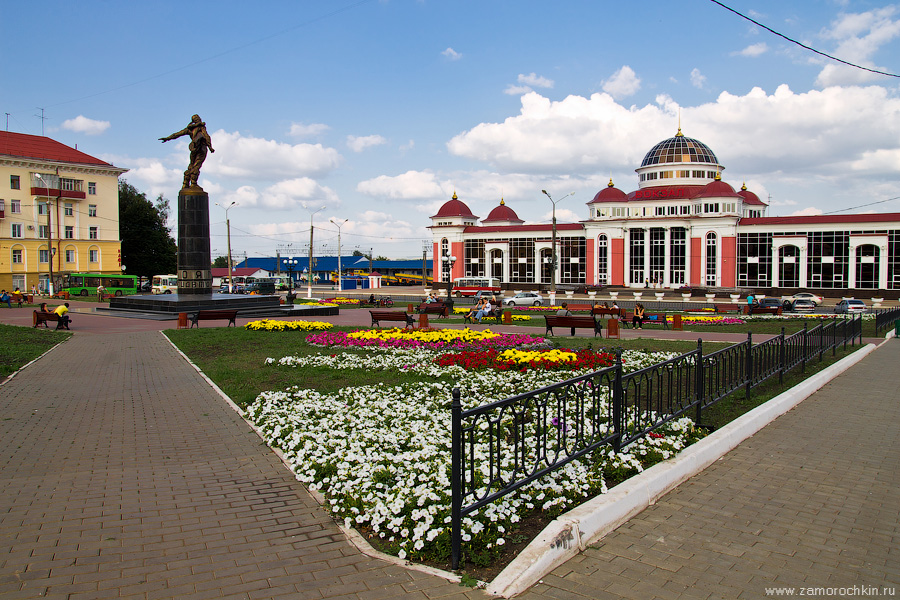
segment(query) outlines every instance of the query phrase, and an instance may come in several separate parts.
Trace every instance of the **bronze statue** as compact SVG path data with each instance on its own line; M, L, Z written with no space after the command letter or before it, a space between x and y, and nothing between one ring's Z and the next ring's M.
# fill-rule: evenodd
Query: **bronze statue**
M210 152L215 152L212 146L210 137L206 129L206 125L197 114L194 114L188 126L182 130L160 139L163 143L186 135L190 136L192 141L189 146L190 154L190 163L188 168L184 173L183 189L191 187L196 187L202 165L207 155L207 147Z

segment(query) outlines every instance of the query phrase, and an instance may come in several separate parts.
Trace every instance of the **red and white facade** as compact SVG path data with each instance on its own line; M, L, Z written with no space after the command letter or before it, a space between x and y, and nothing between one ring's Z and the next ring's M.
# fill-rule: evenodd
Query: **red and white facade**
M670 288L685 286L713 287L859 289L900 289L900 213L829 216L766 217L767 205L743 185L738 191L720 178L724 168L706 145L679 132L658 144L647 154L638 169L639 188L627 194L614 186L612 181L588 203L588 218L578 223L556 224L558 266L555 283ZM547 285L551 282L551 224L525 224L503 200L481 222L455 194L432 218L435 282L463 276L492 276L511 287ZM445 256L455 256L455 262L440 260Z

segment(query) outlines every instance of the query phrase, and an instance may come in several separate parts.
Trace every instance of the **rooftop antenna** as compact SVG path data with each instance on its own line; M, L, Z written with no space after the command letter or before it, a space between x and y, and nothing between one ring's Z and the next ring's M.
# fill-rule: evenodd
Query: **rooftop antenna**
M6 117L6 132L10 131L9 130L9 121L10 113L7 112L5 113Z
M683 136L683 134L681 130L681 109L679 106L678 113L678 130L676 134L676 136Z
M44 123L48 118L44 116L45 109L40 107L36 107L41 111L41 115L39 117L41 120L41 135L43 138L44 134ZM36 117L39 115L35 115Z

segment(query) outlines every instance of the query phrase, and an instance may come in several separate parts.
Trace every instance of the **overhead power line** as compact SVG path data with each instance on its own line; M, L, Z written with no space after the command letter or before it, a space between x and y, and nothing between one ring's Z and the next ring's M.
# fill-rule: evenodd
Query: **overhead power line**
M890 77L900 78L900 75L865 67L836 57L811 47L789 37L763 24L716 0L710 1L770 32L790 42L810 51L835 61L849 66L855 68Z

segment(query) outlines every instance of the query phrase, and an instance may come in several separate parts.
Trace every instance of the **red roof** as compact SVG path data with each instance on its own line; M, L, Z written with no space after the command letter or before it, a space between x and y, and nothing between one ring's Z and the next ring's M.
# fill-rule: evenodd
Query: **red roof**
M437 214L430 218L447 217L453 217L458 216L476 218L472 213L468 206L457 198L455 191L452 198L452 199L445 203L439 210Z
M0 132L0 155L46 160L57 162L84 164L112 167L113 165L46 137L10 132Z
M500 205L496 207L491 211L486 219L482 220L482 223L497 222L497 221L506 222L514 222L523 223L524 221L518 217L516 213L512 209L505 205L505 203L502 199Z
M627 201L628 197L625 193L614 186L612 179L610 179L608 186L596 194L592 200L588 204L608 202L618 202Z
M737 193L744 198L744 203L750 205L754 205L767 206L767 204L761 201L758 196L754 193L747 190L746 185L742 185L741 190Z
M723 181L717 179L705 185L694 197L697 198L742 198L730 185Z
M552 232L552 224L531 224L529 225L501 226L500 225L492 226L477 226L467 227L464 232L469 233L516 232ZM584 227L579 223L561 223L556 226L557 231L583 231Z
M681 186L656 186L643 188L629 193L627 197L629 201L642 200L688 199L693 198L705 186L693 185L683 185Z
M807 224L831 224L866 223L880 223L893 222L900 223L900 213L878 213L876 214L825 215L794 216L774 217L746 218L740 220L740 226L753 225Z
M231 272L235 276L250 276L262 269L251 267L234 267ZM221 268L211 268L211 275L214 277L228 277L228 267L223 267Z

